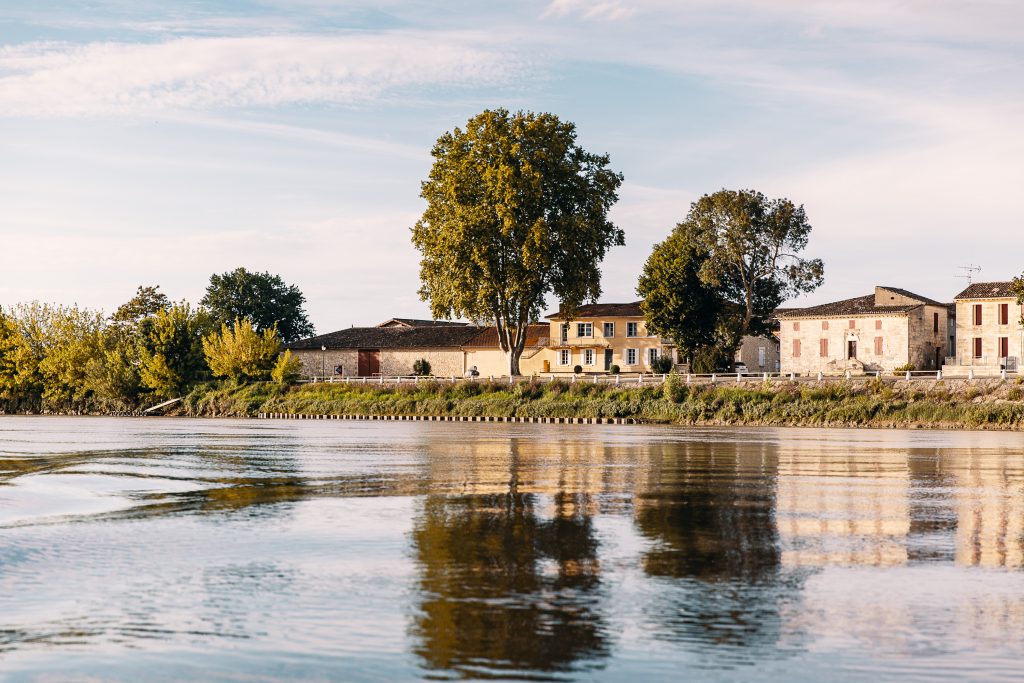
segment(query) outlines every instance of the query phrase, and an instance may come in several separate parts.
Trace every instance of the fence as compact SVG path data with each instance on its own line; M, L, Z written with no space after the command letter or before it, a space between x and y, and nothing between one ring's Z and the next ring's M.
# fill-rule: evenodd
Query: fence
M616 374L568 375L546 374L516 377L495 375L470 377L448 376L404 376L340 377L334 376L305 378L299 382L310 384L325 383L329 384L394 386L413 385L423 382L453 384L463 382L499 383L512 385L527 382L548 383L559 382L600 384L626 387L633 386L659 386L668 378L666 374L641 374ZM719 373L705 374L685 373L678 376L686 384L723 384L780 383L863 382L881 379L885 381L910 380L944 380L943 372L939 371L875 372L860 374L827 375L823 373L802 374L798 373ZM988 375L976 374L972 369L965 377L945 378L970 380L988 378L1007 379L1009 373L1005 369L996 374Z

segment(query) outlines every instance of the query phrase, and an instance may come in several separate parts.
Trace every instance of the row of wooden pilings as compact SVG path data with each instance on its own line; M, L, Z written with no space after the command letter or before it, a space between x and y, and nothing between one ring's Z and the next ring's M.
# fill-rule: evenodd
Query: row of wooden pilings
M401 415L323 415L278 413L259 413L257 417L261 419L335 420L406 421L476 422L531 423L564 424L637 424L638 422L631 418L526 417L466 416L423 416Z

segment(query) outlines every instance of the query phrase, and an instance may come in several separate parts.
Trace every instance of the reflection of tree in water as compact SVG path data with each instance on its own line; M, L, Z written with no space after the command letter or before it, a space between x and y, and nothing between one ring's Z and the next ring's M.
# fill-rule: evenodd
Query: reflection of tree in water
M744 452L745 444L736 444L736 450L723 452L724 444L676 444L651 461L649 488L636 499L636 523L642 534L656 543L643 557L643 568L649 576L674 580L663 590L658 590L653 616L665 637L697 645L698 651L713 657L734 656L744 661L756 655L750 649L774 650L780 636L783 609L787 601L796 598L800 578L782 573L778 534L774 518L774 478L778 462L774 452ZM706 646L733 648L729 650L705 650Z
M412 536L421 570L421 600L412 633L420 640L416 651L428 669L448 671L454 676L485 677L489 675L536 677L545 673L565 672L592 664L608 654L603 619L594 606L599 598L600 581L596 547L591 518L585 515L587 494L556 493L553 497L554 515L544 520L537 509L543 499L540 495L519 493L513 482L508 493L456 496L428 495Z

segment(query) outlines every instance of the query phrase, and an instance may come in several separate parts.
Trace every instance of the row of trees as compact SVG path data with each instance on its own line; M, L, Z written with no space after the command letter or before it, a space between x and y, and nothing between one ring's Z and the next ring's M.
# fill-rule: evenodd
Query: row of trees
M47 411L100 410L115 411L132 410L148 402L179 396L200 382L219 377L239 381L248 379L289 381L299 374L299 361L287 351L282 353L282 343L314 332L303 309L303 293L271 273L253 273L241 268L213 277L198 308L185 301L174 303L156 287L139 287L135 296L109 316L94 310L37 303L22 304L0 310L0 408L7 410Z
M548 113L516 112L489 109L469 120L465 128L442 134L433 149L434 164L420 194L428 206L412 230L412 242L421 253L421 295L437 318L462 317L497 325L500 346L509 358L509 373L517 376L528 324L538 318L551 294L569 319L585 301L596 301L601 294L599 266L610 247L624 244L624 233L608 219L624 176L609 169L609 156L589 153L577 145L575 125ZM768 334L775 308L789 297L814 290L823 282L823 261L800 257L812 232L803 208L786 199L770 199L753 190L723 190L694 201L685 220L650 255L638 285L650 331L673 340L699 371L705 371L729 364L743 336Z

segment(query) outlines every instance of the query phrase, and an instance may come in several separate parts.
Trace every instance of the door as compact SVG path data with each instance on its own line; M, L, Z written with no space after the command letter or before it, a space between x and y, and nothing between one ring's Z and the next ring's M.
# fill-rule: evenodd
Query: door
M372 350L360 349L358 352L358 375L364 377L378 375L380 372L380 350Z
M944 362L943 354L941 347L936 347L935 352L935 364L936 369L941 369Z
M604 349L604 370L609 371L611 367L613 358L613 351L610 349Z
M857 356L857 342L854 340L848 340L848 350L847 359L855 359Z

